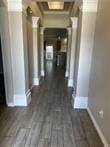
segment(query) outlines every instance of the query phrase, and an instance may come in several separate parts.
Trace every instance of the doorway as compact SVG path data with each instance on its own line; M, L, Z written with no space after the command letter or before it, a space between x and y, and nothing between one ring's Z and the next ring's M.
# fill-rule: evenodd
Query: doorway
M50 70L50 64L51 66L53 63L53 67L52 65L51 67L55 69L52 70L55 70L57 68L63 68L65 73L66 68L66 63L67 47L67 36L68 34L67 29L63 28L46 28L44 32L44 50L45 64L48 65L49 65L49 72ZM47 69L47 66L46 67Z
M3 64L3 60L2 51L1 38L0 39L0 105L5 105L6 103L5 89L4 77Z

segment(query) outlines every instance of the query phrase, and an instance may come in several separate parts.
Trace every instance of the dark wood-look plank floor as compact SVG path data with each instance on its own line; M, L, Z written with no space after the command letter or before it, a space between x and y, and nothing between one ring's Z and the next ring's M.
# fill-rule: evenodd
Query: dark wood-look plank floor
M66 81L64 77L64 72L63 68L59 67L55 67L50 61L46 63L47 70L46 74L46 78L42 80L42 83L40 87L35 87L32 91L32 100L31 104L27 107L13 108L3 108L3 113L0 113L0 147L103 147L103 146L90 119L86 110L73 110L71 103L71 99L72 89L68 89L66 85Z

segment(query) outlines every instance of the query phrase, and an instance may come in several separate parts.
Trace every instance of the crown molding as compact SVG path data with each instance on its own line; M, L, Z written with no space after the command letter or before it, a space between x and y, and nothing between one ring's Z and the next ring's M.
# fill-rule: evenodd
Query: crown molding
M78 24L78 17L70 17L70 18L72 22L72 28L77 28Z
M32 17L32 21L33 25L32 24L33 28L37 28L38 26L39 17Z
M84 12L97 12L98 8L98 0L83 0L83 3L81 7L80 7L83 13Z
M22 0L9 0L7 1L8 5L8 11L17 12L22 12L23 10L22 4Z

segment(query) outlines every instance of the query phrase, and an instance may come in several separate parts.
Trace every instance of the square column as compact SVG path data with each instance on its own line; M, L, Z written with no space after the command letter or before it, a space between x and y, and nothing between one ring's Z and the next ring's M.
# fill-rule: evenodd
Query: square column
M13 81L14 95L13 105L16 106L26 106L30 103L31 99L31 92L29 88L29 82L28 65L28 53L27 32L27 19L25 14L23 11L22 0L17 1L13 0L9 0L8 3L8 7L9 25L10 34L11 46L12 64Z
M44 29L46 28L42 27L40 29L40 41L41 55L41 76L44 77L45 75L44 62Z
M71 39L72 29L71 28L67 28L68 34L68 42L67 51L67 55L66 66L66 70L65 77L69 77L69 73L70 61L71 47Z
M69 72L68 87L74 87L74 76L75 62L75 56L76 46L77 34L77 30L78 18L76 17L71 17L72 25L72 37L71 44L70 59L70 63Z
M76 95L77 96L73 97L74 101L74 108L82 108L86 109L88 105L88 91L89 85L90 73L91 65L92 53L94 42L94 38L95 28L97 12L98 0L89 0L89 3L87 0L83 0L83 3L81 7L80 5L80 10L79 21L78 28L79 32L78 36L78 40L77 45L78 43L78 49L77 47L78 55L77 59L78 61L77 70L76 74L77 72L76 78L77 76L76 89Z
M40 79L40 61L39 63L40 57L40 53L39 38L40 38L39 35L40 34L39 30L40 32L39 28L38 24L39 25L38 21L39 23L39 17L32 17L33 27L33 55L34 69L34 82L33 80L34 85L39 85Z

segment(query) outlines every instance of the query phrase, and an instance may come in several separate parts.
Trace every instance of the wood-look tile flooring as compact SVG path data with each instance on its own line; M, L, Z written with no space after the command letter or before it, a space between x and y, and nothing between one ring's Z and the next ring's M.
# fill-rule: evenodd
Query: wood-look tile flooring
M63 68L59 67L54 68L54 70L51 62L47 62L46 65L47 68L46 77L42 82L41 87L35 87L32 92L32 99L31 103L28 107L14 108L3 108L3 114L0 109L0 147L103 147L103 146L90 119L86 110L73 110L71 103L71 97L72 89L68 89L66 85L66 81L64 77L64 72Z

